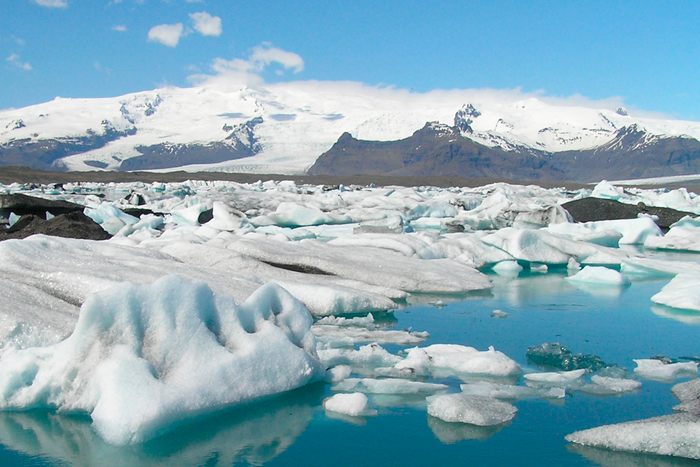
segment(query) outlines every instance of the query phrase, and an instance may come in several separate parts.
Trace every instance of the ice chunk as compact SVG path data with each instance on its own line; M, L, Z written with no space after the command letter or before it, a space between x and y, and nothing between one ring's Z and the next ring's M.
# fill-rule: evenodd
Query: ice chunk
M616 450L647 453L696 459L700 459L700 416L695 414L683 413L617 424L603 426L575 432L565 437L567 441L584 445Z
M491 347L486 351L479 351L475 348L454 344L436 344L419 349L420 351L410 351L407 359L395 367L401 369L413 368L418 373L424 370L426 364L425 355L428 355L431 371L435 369L447 369L459 374L486 375L503 377L521 374L521 370L517 363L505 355Z
M677 226L672 228L662 237L648 237L643 245L648 248L671 250L691 251L700 252L700 242L699 238L700 232L700 228L696 227L685 227Z
M541 385L568 385L582 377L586 371L585 369L576 370L561 372L549 372L525 374L523 377L529 382L535 383Z
M220 230L232 231L239 229L248 224L248 222L245 214L235 209L220 201L215 201L213 204L213 218L205 225Z
M493 310L491 314L492 317L497 318L504 318L508 317L508 313L501 310Z
M448 386L442 384L419 382L396 378L375 379L369 378L348 378L334 385L331 389L336 392L346 392L355 391L373 394L391 394L400 395L423 394L434 394L434 393L447 390Z
M460 385L462 392L467 394L491 397L503 400L519 400L532 397L550 399L563 399L566 395L566 391L562 388L555 387L549 388L535 388L527 386L518 386L506 384L500 384L484 381L481 381L473 383Z
M357 393L343 394L336 394L328 398L323 401L323 406L325 410L351 416L374 416L378 413L376 410L368 408L368 399L366 395L362 393L356 392Z
M482 426L492 426L505 423L513 419L517 410L513 405L490 397L465 394L448 394L431 396L427 398L428 406L428 414L447 422L456 422Z
M500 275L507 276L517 276L524 268L516 261L501 261L493 266L492 269Z
M637 366L634 370L635 375L646 379L666 382L670 382L680 377L689 376L697 377L698 373L698 363L692 362L667 363L657 359L634 359Z
M587 241L606 246L616 246L616 244L644 244L646 240L652 237L661 237L662 233L660 229L652 219L648 217L641 218L586 222L578 224L552 224L546 230L555 234L579 241Z
M585 266L582 270L572 276L567 277L566 279L572 282L601 285L620 286L629 285L630 281L626 276L615 270L604 267L594 266Z
M373 316L370 314L366 317L358 317L350 319L342 318L338 318L331 316L319 320L312 328L314 335L321 340L331 340L339 338L347 338L356 343L391 343L399 345L414 345L419 344L430 337L427 332L420 332L405 330L386 330L382 328L374 322Z
M642 384L641 382L635 380L624 378L619 378L597 375L593 375L590 380L595 384L609 391L616 393L632 392L641 388Z
M348 378L352 373L352 367L345 365L338 365L331 368L326 371L326 381L333 383L341 381Z
M119 445L144 441L173 428L179 423L200 414L296 388L323 377L323 370L316 356L314 336L310 331L312 318L302 305L281 288L270 284L262 287L238 307L230 296L214 295L205 283L189 283L175 276L168 276L148 286L140 286L127 283L90 296L82 307L78 322L72 335L56 345L6 351L0 361L0 409L23 409L37 407L53 407L61 411L84 411L90 414L95 429L108 443Z
M318 354L322 362L326 367L330 367L343 364L352 366L354 368L374 369L375 368L392 366L401 361L401 358L388 352L378 344L374 343L359 347L359 350L339 348L332 348L318 349Z
M252 219L251 222L256 225L276 225L284 227L290 227L311 226L325 224L340 224L353 222L351 218L343 215L325 213L316 206L308 205L302 205L294 202L282 201L278 206L275 212L265 216Z
M655 303L678 309L691 310L700 311L700 274L693 272L691 273L682 273L677 275L656 294L651 297L651 301Z

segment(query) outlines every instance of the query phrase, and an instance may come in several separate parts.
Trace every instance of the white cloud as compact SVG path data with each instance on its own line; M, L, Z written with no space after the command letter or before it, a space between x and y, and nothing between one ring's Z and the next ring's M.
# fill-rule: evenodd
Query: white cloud
M156 26L150 29L148 33L148 41L157 42L170 47L176 47L183 34L184 28L182 23L178 23L176 24L164 24Z
M190 18L194 21L194 29L204 36L220 36L222 32L222 25L221 18L213 16L206 12L199 12L197 13L189 14Z
M110 28L114 31L121 32L125 32L128 30L126 26L124 25L115 25Z
M66 8L68 5L66 0L32 0L38 5L47 7L52 8Z
M212 68L217 74L236 73L259 74L269 65L273 63L277 63L288 69L292 69L294 73L298 73L304 70L304 61L298 54L274 47L268 43L264 43L253 48L251 55L247 60L236 58L229 60L217 58L212 62Z
M31 65L29 63L25 62L21 62L19 59L19 55L18 55L14 53L12 54L6 58L6 62L7 61L18 68L28 71L32 70L33 69Z

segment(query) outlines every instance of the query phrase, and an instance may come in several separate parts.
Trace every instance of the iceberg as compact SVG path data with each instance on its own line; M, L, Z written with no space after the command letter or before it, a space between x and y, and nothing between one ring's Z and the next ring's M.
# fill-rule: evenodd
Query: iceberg
M682 377L687 376L697 377L698 373L698 362L690 362L668 363L661 360L655 359L634 359L637 366L634 370L635 375L647 379L665 382L669 382Z
M377 415L377 411L373 409L368 409L368 399L366 395L362 393L356 392L357 393L343 394L336 394L328 398L323 401L323 406L325 410L355 417L362 416L373 416Z
M312 319L305 307L280 287L270 284L260 288L244 303L238 306L230 296L214 294L205 283L190 283L176 276L167 276L149 285L122 284L90 296L82 306L75 331L64 341L45 347L7 348L0 359L0 409L10 410L51 407L63 412L85 412L91 416L94 429L108 443L118 445L142 442L168 431L193 417L294 389L323 378L324 374L316 353L316 341L310 330Z
M411 349L406 359L395 365L396 369L404 370L411 369L417 374L423 374L427 371L432 371L436 369L449 370L455 373L465 375L484 375L500 377L519 375L522 371L516 362L505 355L491 347L486 351L480 351L471 347L454 344L435 344L427 347Z
M630 280L626 276L615 270L599 266L585 266L582 270L573 275L566 278L569 281L577 283L602 285L619 286L630 285Z
M480 426L493 426L505 423L513 419L517 410L514 405L489 397L465 394L447 394L427 397L428 407L428 414L446 422L463 423Z
M678 309L700 311L700 274L694 272L690 273L682 273L677 275L656 294L651 297L651 301L658 304Z

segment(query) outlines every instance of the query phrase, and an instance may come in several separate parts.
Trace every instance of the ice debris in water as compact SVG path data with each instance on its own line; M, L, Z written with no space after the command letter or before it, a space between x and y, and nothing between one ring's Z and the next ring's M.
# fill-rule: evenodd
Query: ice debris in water
M323 401L323 406L325 410L351 416L373 416L377 415L377 411L373 409L368 408L368 399L366 395L362 393L357 392L345 394L343 393L334 395L328 398Z
M558 369L568 371L579 369L588 369L596 371L610 366L599 357L595 355L574 354L567 348L559 343L545 343L538 346L529 347L526 353L526 357L528 362L541 367L551 369Z
M492 311L491 316L495 318L506 318L508 315L508 313L497 309Z
M367 378L348 378L338 383L331 388L336 392L348 392L353 391L374 394L392 394L397 395L420 394L434 394L434 393L447 390L448 386L441 384L412 381L396 378L377 379Z
M506 384L500 384L484 381L479 381L474 383L464 384L460 386L463 393L468 394L491 397L501 400L519 400L527 398L561 399L565 397L566 391L562 388L555 387L549 388L536 388L525 386L518 386Z
M687 376L697 377L698 373L698 362L688 362L668 363L658 359L634 359L637 366L634 370L635 375L646 379L665 382L670 382L682 377Z
M586 373L586 369L581 369L577 370L560 372L549 372L525 374L523 377L527 380L528 383L534 383L540 385L567 385L581 378Z
M108 443L120 445L145 441L170 429L187 419L201 414L296 388L323 377L323 370L316 355L316 341L310 330L312 318L304 306L280 287L270 284L261 287L239 306L227 295L215 295L205 283L190 283L176 276L168 276L149 285L122 284L90 296L82 306L75 330L66 340L50 346L6 350L0 361L0 409L27 409L37 407L52 407L66 412L81 411L89 413L95 429Z
M462 393L431 396L427 398L428 406L428 414L447 422L456 422L482 426L492 426L505 423L513 419L517 410L514 405L489 397Z

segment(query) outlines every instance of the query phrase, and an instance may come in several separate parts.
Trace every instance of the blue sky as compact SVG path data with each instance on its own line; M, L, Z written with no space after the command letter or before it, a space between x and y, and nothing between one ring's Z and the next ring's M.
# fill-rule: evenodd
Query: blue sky
M214 75L224 67L246 66L269 82L284 80L348 80L425 92L433 89L476 88L515 89L559 97L581 95L591 99L623 98L625 106L691 120L700 120L700 2L692 1L447 1L435 2L383 1L318 1L110 0L6 0L0 7L0 108L21 107L61 97L105 97L157 88L166 85L191 86L197 75Z

